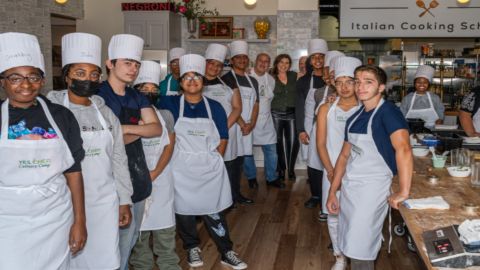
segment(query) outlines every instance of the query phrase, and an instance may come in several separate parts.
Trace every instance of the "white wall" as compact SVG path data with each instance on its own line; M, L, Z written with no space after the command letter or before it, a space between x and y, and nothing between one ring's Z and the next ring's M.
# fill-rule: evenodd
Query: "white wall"
M319 0L278 0L278 10L290 10L294 11L307 10L318 10L318 8ZM259 0L257 1L261 1L263 0Z

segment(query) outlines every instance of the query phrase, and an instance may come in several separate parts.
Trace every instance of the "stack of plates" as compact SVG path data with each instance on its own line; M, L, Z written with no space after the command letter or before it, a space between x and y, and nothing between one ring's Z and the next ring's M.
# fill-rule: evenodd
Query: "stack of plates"
M469 144L480 144L480 137L463 137L464 139L464 143Z

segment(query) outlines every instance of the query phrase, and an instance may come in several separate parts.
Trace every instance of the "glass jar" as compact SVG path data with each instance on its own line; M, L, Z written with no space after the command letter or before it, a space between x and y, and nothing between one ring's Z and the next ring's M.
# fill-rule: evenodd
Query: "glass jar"
M433 57L434 55L434 43L428 43L428 55L429 57Z

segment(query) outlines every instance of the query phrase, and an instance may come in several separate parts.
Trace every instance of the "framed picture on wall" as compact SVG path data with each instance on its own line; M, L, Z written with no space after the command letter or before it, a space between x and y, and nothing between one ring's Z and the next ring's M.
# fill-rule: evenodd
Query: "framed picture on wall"
M199 38L212 39L231 39L233 36L233 17L200 17L199 20L200 23Z
M232 31L233 39L245 39L245 28L233 28Z

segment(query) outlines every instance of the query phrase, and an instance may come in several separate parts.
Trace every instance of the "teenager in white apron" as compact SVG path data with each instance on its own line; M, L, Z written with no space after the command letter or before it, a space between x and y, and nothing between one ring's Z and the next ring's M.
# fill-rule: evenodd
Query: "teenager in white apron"
M355 68L361 65L361 61L355 58L344 56L345 60L340 60L335 70L335 79L334 83L337 91L338 98L333 103L326 103L320 106L318 112L315 127L316 138L317 152L321 161L324 166L324 172L322 182L322 211L327 214L326 203L331 181L333 177L334 166L342 147L345 136L345 125L347 120L358 108L358 102L355 95L355 82L353 78ZM347 263L346 259L340 251L338 247L338 215L328 215L327 221L330 238L332 242L333 253L336 258L336 261L331 270L342 270L346 269Z
M87 238L81 169L79 164L84 153L79 143L77 149L71 149L67 142L72 143L74 138L78 144L81 140L78 126L72 114L65 108L43 100L38 95L44 83L44 64L37 38L29 34L17 33L2 33L0 37L0 74L2 78L0 82L8 98L1 104L0 154L1 161L0 192L1 201L0 210L0 269L69 269L70 253L77 253L83 248ZM35 131L43 128L29 126L32 116L29 112L33 112L36 116L43 115L45 124L51 127L47 130L45 125L42 134ZM15 124L12 114L20 109L28 117ZM22 134L17 133L20 125L25 127ZM75 151L75 160L71 150ZM58 122L59 118L65 121Z
M382 97L382 93L385 89L386 75L384 71L377 66L359 66L355 71L356 89L357 98L365 105L347 121L348 134L335 166L334 175L327 202L327 208L331 214L339 214L338 240L339 250L352 261L352 270L365 269L374 269L374 263L381 246L383 222L387 214L389 205L397 209L400 203L408 197L413 169L413 159L408 137L408 130L406 122L394 105L385 103ZM384 147L391 147L396 160L392 163L387 164L385 157L380 153L375 142L377 140L388 140L389 144L385 143ZM395 130L388 136L383 117L389 117L395 121L401 122L395 127L402 127ZM396 169L398 163L399 191L390 195L391 183L394 172L392 168ZM372 125L380 108L383 109L377 124L375 132L384 132L384 138L373 139ZM362 121L356 129L366 128L366 133L353 133L352 128L361 115ZM340 204L336 195L341 185Z
M67 90L49 92L48 98L53 102L64 105L73 112L81 128L81 133L86 154L82 164L85 192L85 200L89 240L81 253L73 257L71 263L71 269L117 269L120 265L119 240L119 226L124 226L129 224L131 220L130 206L132 202L130 197L133 191L129 173L120 122L99 96L94 95L97 91L101 75L101 41L99 37L85 33L71 33L62 37L62 61L64 78L67 85ZM98 253L102 253L104 255L98 258Z
M271 103L274 97L274 92L275 80L268 72L271 60L269 55L265 53L260 53L257 56L253 70L250 72L250 76L254 77L257 81L259 85L259 114L256 125L253 131L253 144L261 147L263 153L264 163L264 172L267 185L280 188L283 188L285 185L279 178L277 174L277 165L278 161L277 148L277 135L272 116L271 107ZM244 162L244 171L249 183L250 188L258 187L256 172L256 166L254 156L246 156Z
M203 261L200 255L199 239L196 224L195 216L201 216L208 232L217 246L222 258L221 263L236 269L244 269L248 266L238 258L233 248L223 211L232 205L231 192L228 177L222 156L228 141L220 138L220 134L215 121L223 118L226 123L226 115L220 104L216 102L203 97L202 93L206 62L201 55L189 54L180 57L181 86L184 94L175 100L170 99L178 105L178 118L175 123L174 130L176 139L174 152L170 163L175 192L174 203L177 216L177 225L179 234L184 243L184 248L188 250L188 262L191 267L203 266ZM188 108L192 109L193 103L195 108L204 105L207 118L199 117L191 118L183 115ZM223 115L212 115L211 106L216 106L216 113L220 109ZM224 128L221 134L228 134L228 128Z
M415 92L409 94L402 100L401 109L407 119L412 119L419 118L425 121L425 127L432 128L437 124L441 124L443 120L445 108L438 95L431 93L428 89L433 78L435 70L432 66L424 65L418 67L415 76L414 82ZM418 103L415 103L416 99Z
M175 251L175 236L176 232L175 225L174 198L174 191L169 162L173 152L173 147L175 138L173 132L173 117L169 111L165 110L160 111L154 108L163 128L162 135L154 138L142 138L143 148L147 164L152 180L152 193L146 200L144 213L142 223L140 227L140 236L133 249L130 258L130 264L137 270L145 270L154 268L154 255L157 256L156 265L161 269L180 270L179 264L179 258ZM138 77L134 83L136 89L151 99L152 104L156 104L155 95L157 93L160 75L160 64L153 61L142 61ZM150 245L150 236L152 236L153 244L151 250Z
M256 124L259 109L258 96L258 84L255 79L245 74L249 64L248 51L248 44L244 41L236 40L229 45L230 49L230 61L232 65L232 70L224 75L221 79L232 89L238 88L241 97L242 109L241 114L237 121L238 126L236 135L237 143L237 158L229 164L226 164L234 178L230 181L235 184L231 186L234 203L234 207L238 204L253 204L254 201L242 195L240 191L240 182L244 161L244 156L253 155L253 139L252 132Z

